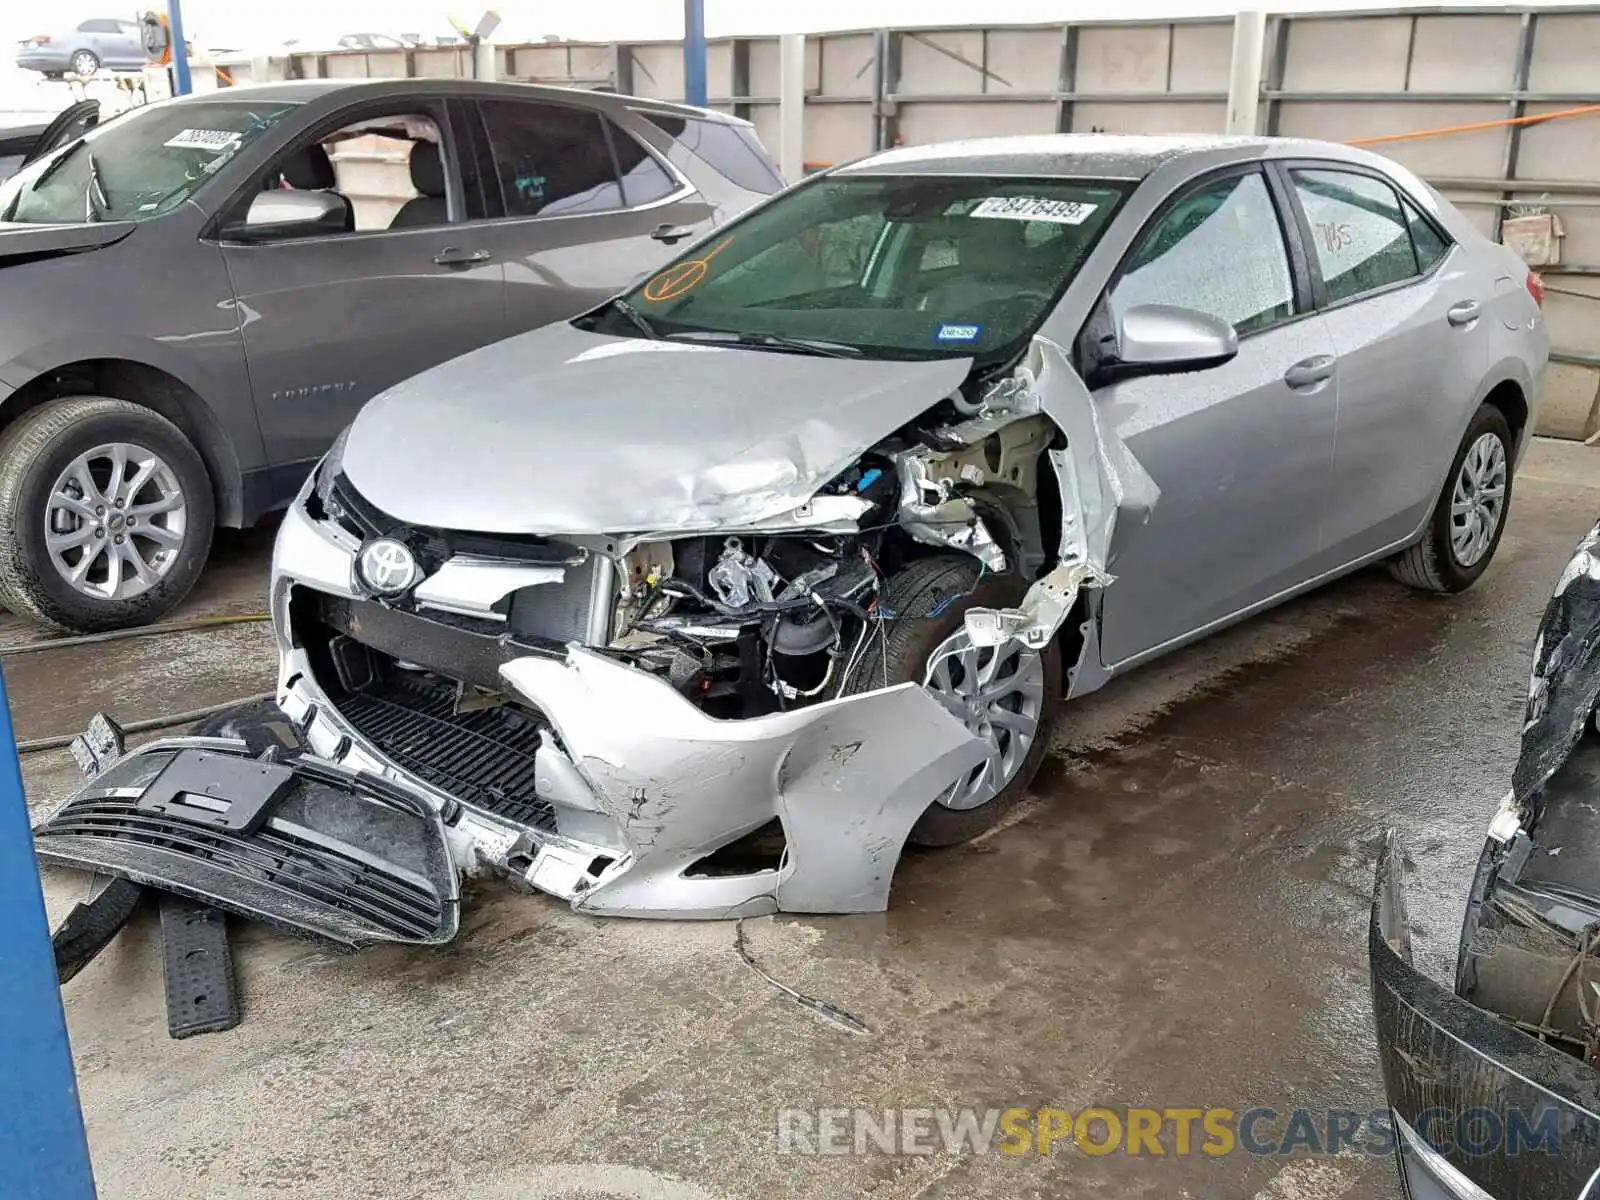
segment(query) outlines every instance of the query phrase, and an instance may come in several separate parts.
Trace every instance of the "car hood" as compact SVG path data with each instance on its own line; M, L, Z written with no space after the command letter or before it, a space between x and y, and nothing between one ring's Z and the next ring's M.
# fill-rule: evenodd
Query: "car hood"
M799 507L865 451L954 391L970 369L970 358L909 362L845 359L600 335L560 323L497 343L435 367L379 395L362 410L346 438L341 467L350 484L379 509L408 524L496 533L583 534L709 529L759 522Z

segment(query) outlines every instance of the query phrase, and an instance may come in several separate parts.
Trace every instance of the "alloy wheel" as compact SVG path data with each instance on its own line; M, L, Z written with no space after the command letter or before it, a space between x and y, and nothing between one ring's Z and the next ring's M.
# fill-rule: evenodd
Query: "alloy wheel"
M936 801L944 807L963 811L979 807L996 797L1020 772L1039 733L1045 688L1042 656L1014 640L998 647L974 647L962 630L946 641L931 655L925 688L990 749L987 759L958 780Z
M76 457L61 473L51 491L44 516L46 548L54 568L75 591L98 600L125 601L149 590L169 574L178 560L187 526L188 506L175 472L167 462L146 447L118 441L97 446Z
M1489 550L1504 518L1509 470L1504 442L1494 432L1485 432L1472 443L1464 457L1452 491L1450 515L1450 540L1453 557L1461 568L1474 567Z

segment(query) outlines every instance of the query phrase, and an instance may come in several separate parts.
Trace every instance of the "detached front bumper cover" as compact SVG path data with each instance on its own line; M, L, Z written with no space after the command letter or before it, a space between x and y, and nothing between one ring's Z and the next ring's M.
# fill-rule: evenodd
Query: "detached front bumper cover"
M298 759L278 766L250 758L241 741L187 737L150 743L117 760L35 828L35 848L42 861L116 876L203 902L300 935L316 936L353 950L379 942L441 944L455 937L459 916L458 874L448 852L441 814L402 789L316 760Z

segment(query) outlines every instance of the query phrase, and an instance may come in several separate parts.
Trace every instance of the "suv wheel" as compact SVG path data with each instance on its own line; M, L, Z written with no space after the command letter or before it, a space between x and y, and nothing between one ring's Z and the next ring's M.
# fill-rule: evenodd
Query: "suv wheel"
M188 594L201 573L211 542L215 514L210 480L199 454L176 425L148 409L110 398L78 397L52 401L24 415L0 437L0 595L15 612L68 631L95 632L148 623L168 614Z
M1421 540L1390 562L1391 575L1403 583L1422 590L1444 593L1462 592L1484 573L1498 546L1511 502L1513 437L1501 410L1485 403L1475 413L1450 468L1430 522Z
M1014 607L1026 593L1027 583L1014 576L980 578L977 563L966 557L939 556L916 560L889 580L878 601L895 619L881 629L874 623L865 653L836 693L843 696L910 681L921 684L977 736L990 743L990 759L950 784L917 821L909 840L920 846L947 846L966 841L994 827L1020 799L1034 777L1045 754L1047 723L1059 698L1062 671L1058 644L1053 641L1042 654L1015 642L993 649L978 649L965 644L964 614L973 607Z

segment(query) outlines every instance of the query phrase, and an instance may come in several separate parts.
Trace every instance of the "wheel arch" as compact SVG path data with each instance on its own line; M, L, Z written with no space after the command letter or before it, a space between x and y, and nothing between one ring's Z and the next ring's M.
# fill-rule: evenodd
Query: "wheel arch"
M211 483L218 525L237 527L244 523L242 470L233 440L196 388L169 370L132 357L111 355L65 359L43 369L34 361L20 373L26 377L18 385L0 384L0 431L27 413L50 401L73 396L104 395L146 407L173 422L195 446L205 464ZM0 370L0 379L16 379L19 373L9 367Z
M1500 410L1505 417L1512 433L1514 462L1519 461L1534 431L1536 408L1535 386L1525 364L1520 359L1507 358L1494 366L1486 376L1477 396L1462 425L1462 433L1479 406L1486 403Z

